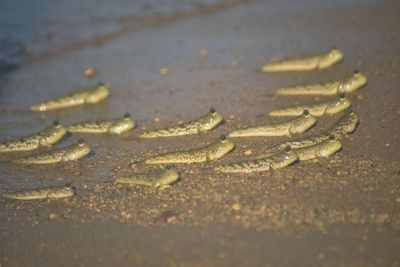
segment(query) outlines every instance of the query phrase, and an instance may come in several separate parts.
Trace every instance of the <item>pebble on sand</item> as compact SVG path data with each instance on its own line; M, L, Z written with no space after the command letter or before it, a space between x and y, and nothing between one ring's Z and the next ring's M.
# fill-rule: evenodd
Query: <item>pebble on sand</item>
M168 69L164 67L159 70L161 71L159 71L161 76L163 76L167 75L169 71L168 70Z
M247 156L252 154L252 150L248 149L250 150L246 150L244 153L246 156L247 154Z
M58 214L54 213L50 213L48 216L49 221L50 220L54 220L58 218Z
M208 52L207 49L202 48L204 49L200 49L199 56L202 58L206 58L208 56Z
M87 78L91 78L95 76L97 71L96 72L96 68L94 67L88 67L90 68L86 68L84 71L84 76Z
M180 223L180 221L179 214L175 212L171 211L166 211L162 213L157 217L153 219L153 223L156 224L176 224Z
M242 210L241 209L241 205L238 203L236 203L232 205L232 209L236 211Z

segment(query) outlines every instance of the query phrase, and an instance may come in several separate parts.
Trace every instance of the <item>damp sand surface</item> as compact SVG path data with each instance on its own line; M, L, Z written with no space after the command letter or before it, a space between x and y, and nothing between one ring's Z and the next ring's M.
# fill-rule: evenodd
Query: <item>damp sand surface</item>
M83 138L95 153L79 161L47 166L19 166L5 162L26 153L0 155L0 192L72 183L76 188L76 196L70 199L21 202L0 199L0 262L2 266L108 266L116 263L123 266L400 266L400 198L399 85L400 61L397 56L400 45L399 2L363 0L358 1L208 1L188 6L188 11L177 8L166 14L144 12L133 28L129 10L120 3L121 14L115 3L113 17L124 17L126 24L110 25L110 32L84 31L69 42L37 43L38 49L30 49L31 39L22 39L26 48L1 75L0 92L0 140L36 133L56 118L63 124L120 117L128 111L138 123L137 129L118 136L75 134L66 137L54 147L63 147ZM181 174L181 179L163 191L145 187L113 184L114 176L127 176L133 171L141 172L157 170L157 166L130 166L149 155L205 145L216 140L220 134L236 129L286 120L266 116L271 110L295 104L323 101L324 97L273 97L275 90L283 86L335 79L350 73L357 68L368 76L368 85L349 96L361 122L355 133L342 140L343 149L329 159L295 164L279 171L247 175L214 173L208 167L233 161L246 160L264 152L273 145L289 139L285 137L267 138L260 137L233 139L238 147L225 157L211 164L173 165ZM334 44L346 54L344 62L327 70L304 73L264 74L257 70L268 60L311 54L327 50ZM29 111L29 106L92 84L98 81L110 82L113 88L108 100L98 104L37 114ZM140 133L193 119L208 111L211 106L226 117L224 123L211 132L202 135L145 140L139 138ZM320 119L317 125L302 136L311 136L330 127L339 115ZM96 78L88 79L83 76L84 69L91 66L98 68ZM59 35L72 33L61 19ZM98 20L82 20L76 22L97 24Z

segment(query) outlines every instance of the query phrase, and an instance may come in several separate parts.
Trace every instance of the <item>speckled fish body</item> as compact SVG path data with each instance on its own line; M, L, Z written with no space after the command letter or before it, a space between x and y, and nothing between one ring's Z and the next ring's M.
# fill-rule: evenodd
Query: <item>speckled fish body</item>
M234 131L229 134L229 137L239 137L260 136L289 136L296 134L303 133L309 129L314 125L315 125L316 121L315 117L309 114L304 114L294 119L286 122L285 122L268 125L259 126L242 129Z
M216 127L223 119L222 115L214 110L196 120L158 130L145 132L140 135L141 138L147 138L168 137L179 136L197 134L204 133Z
M329 134L322 133L312 137L304 139L291 141L288 141L280 145L280 148L285 148L283 147L289 146L294 149L311 146L320 143L329 139Z
M26 190L15 192L6 193L2 194L2 197L5 198L19 200L25 200L48 199L57 199L71 197L75 195L75 191L73 187L69 186L58 186L54 187L49 187L27 190Z
M40 153L36 155L30 156L25 157L13 160L14 163L23 164L50 164L69 161L73 161L81 158L85 156L90 153L90 147L84 143L80 143L69 146L51 151Z
M336 95L340 93L350 93L360 88L366 84L367 80L366 76L365 76L359 72L355 72L352 76L345 78L341 80L322 82L315 84L307 84L295 86L288 87L284 87L277 90L277 95L288 96L311 95L327 96L331 96Z
M130 118L123 117L117 119L105 121L91 121L83 122L71 125L67 127L67 131L74 133L101 133L116 134L120 134L131 129L135 128L135 121Z
M337 49L333 48L328 52L323 54L307 57L296 59L291 59L276 61L269 62L262 67L262 72L273 72L296 71L308 71L320 69L325 69L330 67L338 63L342 60L344 56L342 52Z
M218 166L213 169L225 173L245 173L260 172L280 169L285 167L293 163L298 160L298 156L296 152L292 150L288 151L284 151L273 154L263 158L258 158L253 160Z
M356 115L353 111L349 110L344 113L344 114L333 126L322 133L313 137L297 140L285 142L285 143L280 145L281 148L288 146L295 149L315 145L324 141L329 140L330 135L334 136L336 140L340 140L344 134L349 134L354 132L357 126L359 121Z
M52 110L81 105L88 104L95 104L108 97L109 93L109 86L101 83L95 86L85 90L80 91L58 98L41 103L37 105L31 106L31 111L43 111Z
M10 140L2 143L0 143L0 152L12 152L25 151L29 151L37 149L42 146L49 146L57 142L65 135L67 130L64 126L58 124L56 125L52 125L46 128L39 133L17 139Z
M351 101L345 97L341 97L341 98L321 103L304 105L300 105L292 106L271 111L269 114L271 116L298 116L302 114L304 110L308 110L311 115L315 116L332 115L340 112L350 107L351 107Z
M355 131L356 128L359 123L359 120L356 114L351 110L347 110L345 114L330 128L326 131L326 134L330 134L335 136L335 139L341 139L345 134L349 134Z
M314 159L319 158L323 158L328 157L339 151L342 147L341 143L337 140L333 139L333 140L328 139L320 143L311 146L295 149L295 150L298 155L300 161L305 161Z
M151 187L155 188L160 187L164 187L169 185L179 179L179 174L176 170L172 169L168 169L160 172L144 173L135 174L129 177L120 177L116 179L117 184L118 183L129 184L142 185Z
M163 154L150 157L143 162L146 164L155 164L178 163L197 163L215 160L222 157L234 149L234 144L228 140L217 140L219 141L210 144L204 147L194 149L179 151L171 152Z
M29 151L34 150L39 148L39 139L35 136L28 136L30 137L25 137L18 139L9 140L1 143L0 146L0 152L10 152Z

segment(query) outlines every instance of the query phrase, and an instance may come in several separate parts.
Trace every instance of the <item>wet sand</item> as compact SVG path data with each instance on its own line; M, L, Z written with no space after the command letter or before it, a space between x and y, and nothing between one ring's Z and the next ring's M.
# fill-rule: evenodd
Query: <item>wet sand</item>
M0 155L0 188L0 192L71 183L78 189L75 198L58 201L18 202L0 199L0 249L2 266L72 266L108 266L113 263L126 266L400 266L400 220L399 105L400 41L399 4L395 1L304 1L309 8L296 1L283 0L217 4L190 11L190 16L175 14L174 19L167 20L163 17L156 23L140 27L129 27L100 44L91 42L91 37L77 41L82 47L55 45L38 54L32 52L17 69L4 75L0 90L0 139L4 140L38 131L56 119L65 125L80 120L115 118L129 111L138 122L137 128L120 136L74 134L63 139L56 147L63 147L83 137L96 153L79 161L50 166L22 166L6 163L18 154ZM273 97L274 91L281 86L339 78L350 73L357 68L368 76L368 86L349 96L361 121L355 133L343 139L343 149L329 159L297 164L275 172L246 175L215 173L207 168L216 164L251 158L287 138L257 138L233 139L238 148L219 161L211 164L176 165L182 177L179 181L163 191L137 186L117 185L113 183L115 176L155 169L159 166L136 166L132 169L131 164L153 154L207 144L223 133L245 126L280 121L263 115L276 108L299 103L322 101L324 97ZM327 51L333 44L345 53L345 61L329 70L301 73L264 74L257 70L269 59ZM97 105L34 114L28 110L31 105L98 81L110 82L113 88L109 100ZM140 132L195 118L207 112L212 105L224 116L226 122L211 132L200 136L147 140L138 139ZM311 136L329 127L340 115L319 119L317 126L302 136ZM83 78L83 69L94 65L99 73L92 79ZM168 75L162 76L159 72L161 68L168 68Z

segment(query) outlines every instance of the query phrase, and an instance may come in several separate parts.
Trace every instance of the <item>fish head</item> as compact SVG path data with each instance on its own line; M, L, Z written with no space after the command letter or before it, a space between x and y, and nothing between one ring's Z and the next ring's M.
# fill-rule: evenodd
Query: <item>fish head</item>
M349 80L347 80L343 88L342 87L340 92L345 92L347 93L352 92L360 88L366 84L367 80L366 76L361 73L358 71L354 71L353 75L351 76Z
M179 173L174 169L168 166L167 167L161 179L160 184L166 184L164 185L170 184L174 182L179 179Z
M331 61L334 62L338 62L342 60L344 56L344 54L338 49L334 47L329 51L329 52L328 56Z
M51 145L57 142L65 135L67 131L66 127L62 125L56 120L55 120L52 125L43 130L40 134L40 142L39 140L40 145L45 146Z
M308 112L308 110L304 110L303 114L297 120L293 121L292 125L290 128L290 133L292 134L303 133L316 124L317 121L315 117Z
M223 119L222 115L215 110L214 108L210 108L210 112L204 116L202 120L201 121L200 127L200 131L205 131L210 130L214 128L219 124L220 124Z
M75 160L83 157L89 154L91 150L89 146L85 143L83 139L80 139L78 143L79 144L74 145L73 149L69 150L63 157L63 159L68 161L73 160Z
M224 134L220 136L220 140L219 140L211 146L211 150L208 157L209 157L209 160L212 160L217 159L222 157L234 149L235 146L234 143L227 139L225 135Z
M47 105L45 104L40 104L38 105L34 105L30 107L30 110L33 111L46 111L47 109Z
M94 89L90 91L85 100L86 103L96 103L104 99L109 95L109 91L110 87L109 84L98 83L100 84L96 85Z
M48 197L53 198L63 198L70 197L75 195L75 189L70 183L66 183L63 187L58 190L51 191L48 195Z
M344 93L341 93L338 101L335 102L335 104L328 108L326 111L329 114L334 114L347 109L348 108L350 108L352 104L350 100L349 99L345 97Z
M344 122L344 129L346 133L352 133L356 128L359 122L359 120L357 116L352 110L353 109L349 109L348 111L347 109L347 114L345 114L346 118Z
M284 150L285 151L280 152L270 158L273 158L273 162L271 164L271 168L277 170L275 169L280 169L285 167L293 163L298 160L298 155L295 150L291 149L290 146L286 146Z
M109 130L109 133L114 134L120 134L135 127L135 123L131 118L129 113L125 113L123 118L118 119L113 122L112 125Z
M334 135L330 135L328 140L323 143L320 148L319 153L321 157L328 157L331 155L332 155L341 149L342 147L341 143L337 140L336 139Z

